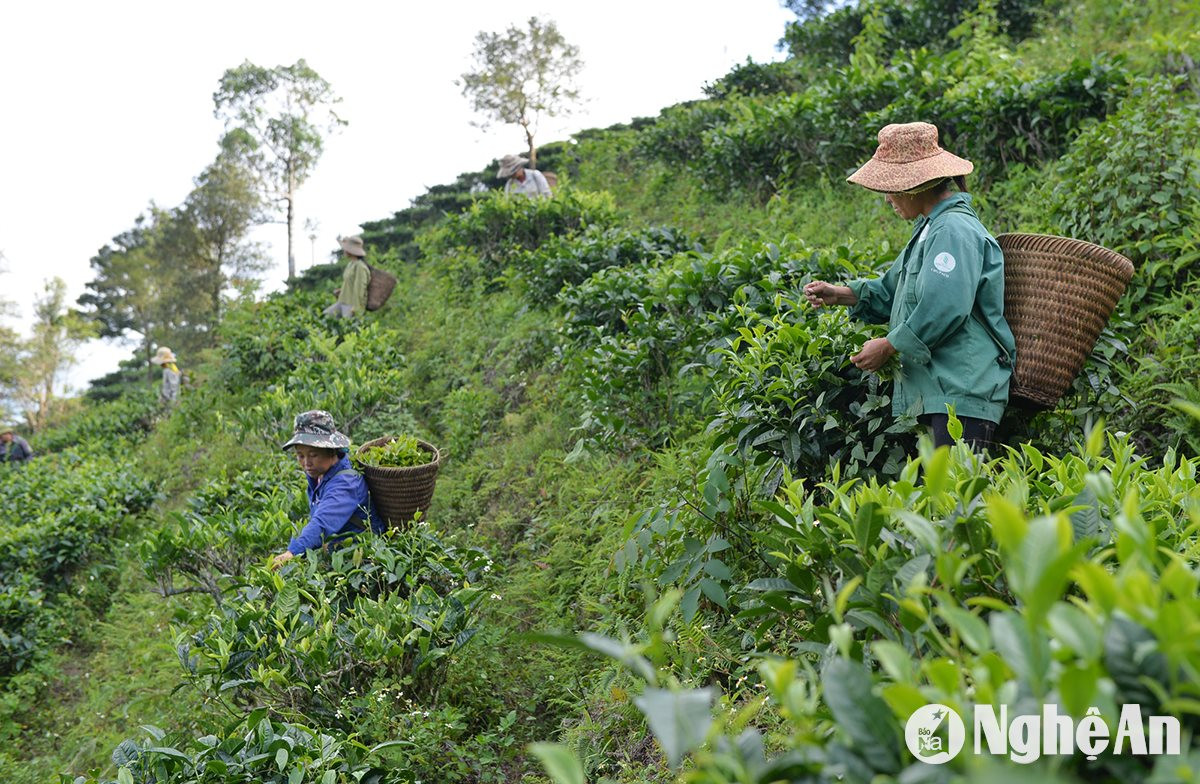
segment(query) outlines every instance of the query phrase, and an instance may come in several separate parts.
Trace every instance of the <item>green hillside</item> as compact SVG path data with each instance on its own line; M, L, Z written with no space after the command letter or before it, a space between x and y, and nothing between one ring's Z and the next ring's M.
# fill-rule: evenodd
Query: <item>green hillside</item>
M147 389L97 403L38 439L43 455L18 470L0 466L0 608L0 774L5 782L760 782L1191 782L1200 768L1200 495L1200 26L1197 2L866 0L788 28L783 63L743 65L706 89L710 98L539 148L540 167L558 173L561 189L550 201L472 194L488 170L464 174L389 217L363 223L370 261L400 279L388 306L353 322L321 317L341 270L314 267L285 292L233 309L173 411L159 411ZM970 193L990 232L1025 231L1086 238L1129 256L1136 276L1070 393L1050 412L1009 411L990 455L933 447L908 418L892 418L890 378L857 370L848 358L882 329L850 321L843 309L810 309L799 290L809 279L844 280L886 269L910 231L879 197L843 181L872 151L881 125L921 119L940 126L943 146L976 162ZM433 507L411 527L268 568L306 512L302 476L279 449L300 410L326 408L355 443L410 432L446 450ZM903 740L907 716L925 705L1006 705L1010 715L1039 713L1050 702L1080 722L1094 706L1116 739L1123 704L1179 719L1181 755L1138 756L1109 742L1065 756L970 755L938 767L915 760Z

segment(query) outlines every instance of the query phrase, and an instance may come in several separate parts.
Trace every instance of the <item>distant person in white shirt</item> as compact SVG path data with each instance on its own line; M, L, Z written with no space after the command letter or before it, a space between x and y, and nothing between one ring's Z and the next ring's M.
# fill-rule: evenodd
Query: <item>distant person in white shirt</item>
M534 169L524 168L529 162L528 158L512 155L506 155L501 159L497 177L501 179L506 179L505 194L516 193L532 198L549 198L552 194L551 187L542 173Z

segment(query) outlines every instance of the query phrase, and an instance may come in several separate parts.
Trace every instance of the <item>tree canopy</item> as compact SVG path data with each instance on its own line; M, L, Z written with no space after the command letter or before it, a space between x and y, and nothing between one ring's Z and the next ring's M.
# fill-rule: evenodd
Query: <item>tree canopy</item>
M567 42L552 19L544 22L532 16L525 27L510 26L503 32L480 32L476 37L474 53L475 68L463 74L459 82L463 95L471 101L473 109L485 118L477 124L484 128L491 122L520 125L524 132L530 161L535 165L537 150L534 139L540 118L567 114L580 96L574 81L583 65L577 47Z
M225 72L214 95L214 114L225 122L227 130L240 132L239 153L256 174L260 193L267 202L285 204L288 245L288 278L296 277L293 234L296 191L311 174L323 151L325 137L348 123L334 111L341 99L333 92L332 86L301 58L293 65L268 68L247 61Z

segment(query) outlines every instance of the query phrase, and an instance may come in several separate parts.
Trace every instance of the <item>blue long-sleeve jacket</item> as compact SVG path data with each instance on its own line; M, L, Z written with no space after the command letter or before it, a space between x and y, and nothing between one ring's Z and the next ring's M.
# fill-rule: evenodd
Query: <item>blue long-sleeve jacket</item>
M370 499L365 479L352 469L348 457L343 457L318 480L308 477L307 495L310 513L309 521L298 535L289 542L288 549L293 555L301 555L307 550L319 547L325 542L332 541L363 531L365 520L369 513L370 525L374 531L381 532L384 526Z

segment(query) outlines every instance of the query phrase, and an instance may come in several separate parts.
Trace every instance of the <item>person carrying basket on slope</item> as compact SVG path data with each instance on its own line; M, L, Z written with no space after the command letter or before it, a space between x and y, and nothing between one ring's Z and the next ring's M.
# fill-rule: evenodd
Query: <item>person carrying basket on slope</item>
M164 406L173 406L179 401L182 374L177 365L177 358L171 349L165 346L160 346L157 350L155 356L150 359L151 364L161 366L163 370L162 380L159 392L159 402Z
M15 434L13 425L0 425L0 463L15 464L23 463L33 457L34 453L28 442L20 436Z
M366 264L364 243L361 237L357 235L338 239L347 261L343 274L342 286L335 291L337 301L324 310L324 315L342 318L351 318L367 311L368 290L371 278L371 268Z
M947 406L952 406L963 427L963 439L975 448L986 448L1007 405L1016 344L1004 316L1004 259L998 243L979 221L966 191L965 176L973 171L973 164L940 148L937 127L923 122L887 125L878 134L878 147L872 158L849 177L848 181L881 193L899 216L915 222L909 241L883 277L837 285L817 280L803 286L811 306L850 305L852 317L872 323L888 323L888 335L867 341L851 361L862 370L877 371L895 354L899 354L901 370L896 375L892 413L916 412L918 420L931 429L935 446L950 445Z
M348 456L349 438L337 430L332 416L326 411L312 410L296 415L294 422L294 434L281 448L292 449L307 479L307 496L310 514L308 522L298 535L291 539L286 550L273 557L271 567L277 568L297 556L326 544L335 544L370 527L376 533L382 532L386 526L375 510L364 477L352 468Z

